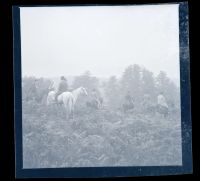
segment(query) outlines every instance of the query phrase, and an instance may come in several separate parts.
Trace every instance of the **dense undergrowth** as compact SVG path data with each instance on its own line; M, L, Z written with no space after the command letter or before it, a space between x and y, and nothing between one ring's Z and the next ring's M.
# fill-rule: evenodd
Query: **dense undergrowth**
M182 160L181 153L181 125L178 113L172 113L166 118L158 114L151 114L134 111L126 114L119 110L109 110L104 108L100 110L95 110L84 107L80 108L75 112L74 119L66 120L63 106L54 106L48 107L43 104L31 101L23 103L23 166L26 168L75 167L106 166L142 166L165 165L180 165Z

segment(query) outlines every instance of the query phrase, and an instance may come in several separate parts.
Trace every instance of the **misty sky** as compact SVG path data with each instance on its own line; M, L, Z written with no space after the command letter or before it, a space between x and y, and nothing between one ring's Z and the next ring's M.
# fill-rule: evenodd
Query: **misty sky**
M108 77L112 75L121 76L125 68L131 64L138 64L147 68L156 74L161 70L166 71L169 76L174 78L179 79L179 34L178 5L168 5L118 6L113 7L109 6L71 7L26 7L20 8L21 20L22 67L22 76L28 76L33 75L39 77L53 77L63 75L78 75L89 69L93 75L100 77Z

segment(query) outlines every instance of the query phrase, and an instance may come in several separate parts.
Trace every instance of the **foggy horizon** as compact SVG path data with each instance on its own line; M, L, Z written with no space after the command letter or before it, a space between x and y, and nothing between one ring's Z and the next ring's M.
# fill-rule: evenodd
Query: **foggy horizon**
M96 76L95 73L94 75L92 71L86 70L82 72L82 73L74 75L64 74L57 75L51 76L44 76L36 75L32 74L32 75L29 74L21 76L24 78L25 77L29 77L44 78L58 78L62 76L68 77L72 77L81 76L85 74L85 73L89 71L91 76L101 79L108 79L113 76L117 78L118 79L120 79L123 75L124 71L119 75L102 76ZM156 74L150 70L144 67L142 67L151 72L152 72L154 77L158 76L158 74L162 71L166 73L168 72L166 72L162 70ZM175 82L179 81L177 77L171 77L167 74L167 77L174 81L177 81Z
M22 65L22 77L26 76L47 77L57 77L61 75L70 76L78 76L89 70L91 74L97 77L108 78L111 76L121 77L126 67L130 65L137 64L154 73L155 77L161 71L165 71L169 77L179 80L180 75L179 64L179 36L178 4L172 5L126 6L117 6L111 7L107 6L75 7L76 8L68 7L24 7L20 8L21 24Z

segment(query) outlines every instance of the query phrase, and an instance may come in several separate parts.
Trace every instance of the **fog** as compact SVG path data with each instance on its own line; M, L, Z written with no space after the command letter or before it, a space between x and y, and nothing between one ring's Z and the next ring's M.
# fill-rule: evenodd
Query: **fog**
M145 67L156 75L161 70L166 71L169 77L179 80L179 33L178 5L157 5L117 6L109 6L55 7L20 7L21 25L22 66L22 76L36 76L53 77L63 75L71 76L78 75L89 69L93 75L100 77L108 77L112 75L120 76L128 65L133 64L138 64Z

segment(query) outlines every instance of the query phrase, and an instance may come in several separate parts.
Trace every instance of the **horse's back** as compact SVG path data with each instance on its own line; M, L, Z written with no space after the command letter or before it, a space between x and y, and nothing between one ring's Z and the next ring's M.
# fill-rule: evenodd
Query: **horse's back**
M55 91L50 91L47 96L47 105L49 105L55 101Z
M70 102L72 102L74 98L73 99L73 94L70 92L66 92L62 93L62 98L63 102L65 105L69 103Z
M70 92L63 92L62 94L63 98L72 98L73 96L74 95Z

